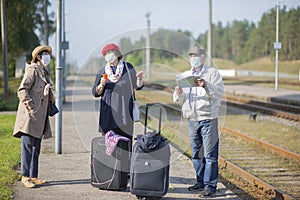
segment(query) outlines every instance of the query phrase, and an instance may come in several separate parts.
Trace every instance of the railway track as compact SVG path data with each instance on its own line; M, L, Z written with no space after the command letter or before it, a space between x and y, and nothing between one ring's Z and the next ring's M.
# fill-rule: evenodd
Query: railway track
M225 127L220 127L220 158L219 156L220 169L224 170L228 170L232 173L245 180L256 190L255 193L259 199L300 199L300 155L280 148L235 131L229 129ZM164 106L168 113L172 113L170 119L174 118L175 113L180 116L181 114L179 109L171 106L164 105ZM170 123L167 127L175 133L187 136L189 134L176 133L176 129ZM155 100L144 97L147 102L155 102ZM160 91L163 87L155 89ZM185 138L184 141L187 142L189 138Z
M227 100L237 101L243 103L260 106L272 109L280 110L280 111L292 113L296 114L300 114L300 107L293 105L286 104L282 103L274 102L270 102L262 101L251 98L244 97L240 96L236 96L227 94L226 97Z
M231 106L252 111L258 113L266 114L286 119L291 120L298 122L300 122L300 107L294 105L290 105L282 103L273 102L269 101L270 102L261 101L250 98L243 97L239 96L235 96L226 94L224 97L223 102L230 106ZM153 83L149 83L144 86L151 88L159 90L161 90L169 92L173 92L173 89L162 85L160 84Z
M244 138L240 133L236 135L236 132L229 129L222 128L226 130L220 136L220 165L238 175L252 184L257 189L257 193L264 199L300 199L300 156L291 152L295 157L292 158L284 155L290 155L286 151L275 146L268 146L268 144L262 141L250 137ZM261 145L267 145L264 147Z
M271 115L282 118L295 121L300 121L300 107L281 103L259 101L254 99L243 97L239 97L230 95L226 95L225 101L227 105L244 109L250 110L255 112L260 113Z

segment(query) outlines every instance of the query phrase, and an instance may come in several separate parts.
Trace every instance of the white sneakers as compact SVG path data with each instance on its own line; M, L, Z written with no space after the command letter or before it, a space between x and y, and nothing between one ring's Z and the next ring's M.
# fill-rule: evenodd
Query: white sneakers
M22 180L21 181L24 185L25 187L30 188L34 188L35 186L35 185L31 180L29 177L26 177L22 176Z
M46 181L45 180L41 180L37 178L33 178L22 176L22 180L21 181L24 185L25 187L29 188L33 188L37 185L40 185L46 183Z

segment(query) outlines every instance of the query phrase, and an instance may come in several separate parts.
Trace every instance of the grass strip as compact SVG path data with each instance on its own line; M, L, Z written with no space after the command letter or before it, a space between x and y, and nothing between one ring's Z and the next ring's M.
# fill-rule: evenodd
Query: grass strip
M15 121L15 114L4 114L0 116L0 147L1 145L0 152L0 199L12 199L13 189L14 182L18 179L18 175L15 171L15 167L20 164L20 139L14 138L12 134Z

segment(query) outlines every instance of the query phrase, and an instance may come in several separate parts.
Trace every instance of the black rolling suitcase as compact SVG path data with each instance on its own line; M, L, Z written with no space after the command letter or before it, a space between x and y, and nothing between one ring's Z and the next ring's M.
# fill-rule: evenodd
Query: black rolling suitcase
M134 144L133 149L131 160L130 181L130 192L135 195L140 199L144 198L149 199L160 199L167 193L169 185L169 175L170 153L170 147L168 143L165 138L160 135L161 123L162 105L158 104L146 104L145 121L145 130L144 134L138 135L136 139L136 143ZM158 132L154 131L147 132L147 125L148 111L150 106L159 106L159 127Z
M129 151L128 153L129 146L128 142L121 140L119 141L115 150L111 156L107 155L106 153L105 136L97 137L92 139L91 154L91 182L92 186L100 189L115 190L124 190L127 188L129 169L130 162Z

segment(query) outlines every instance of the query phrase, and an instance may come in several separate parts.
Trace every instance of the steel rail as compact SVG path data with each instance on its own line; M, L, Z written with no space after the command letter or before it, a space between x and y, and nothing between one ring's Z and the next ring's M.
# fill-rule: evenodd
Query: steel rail
M220 127L221 129L230 134L244 139L248 141L252 142L256 145L272 153L284 158L288 158L289 159L297 162L300 163L300 155L298 154L287 150L274 145L268 143L261 140L257 139L254 138L239 132L228 128L223 126L224 127Z
M297 121L299 122L300 120L300 116L299 114L289 113L291 112L279 111L274 109L261 106L250 104L245 103L241 103L236 101L225 100L224 102L228 105L235 107L239 107L240 108L262 113L271 115L290 120Z
M273 198L278 199L290 200L294 200L295 198L272 186L255 176L251 174L234 164L219 156L219 160L218 158L219 164L221 169L225 169L230 171L235 174L240 176L242 178L248 182L253 184L257 189L261 190L266 194L271 195Z
M226 94L225 96L226 100L236 101L238 102L255 105L262 106L267 108L271 108L276 109L287 112L290 112L296 114L300 114L300 108L299 106L291 105L285 103L281 103L269 101L265 101L259 100L253 98L241 96L237 96L230 94Z

